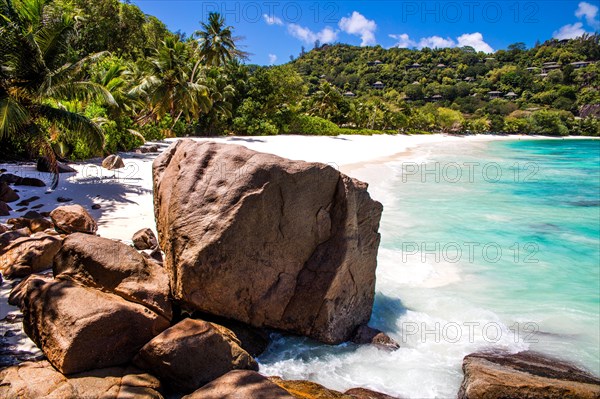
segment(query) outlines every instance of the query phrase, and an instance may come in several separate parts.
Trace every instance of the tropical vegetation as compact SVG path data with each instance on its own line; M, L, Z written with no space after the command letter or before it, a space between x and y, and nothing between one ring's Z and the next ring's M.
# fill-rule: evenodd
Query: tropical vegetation
M149 140L188 135L363 134L392 133L515 133L557 135L600 135L600 35L585 35L576 39L539 43L529 49L520 42L488 55L469 47L438 49L404 49L316 43L312 51L305 51L285 65L266 67L246 64L249 54L241 50L240 39L220 14L212 13L189 38L181 32L170 32L159 19L145 14L135 5L115 0L0 0L0 155L81 159L134 148Z

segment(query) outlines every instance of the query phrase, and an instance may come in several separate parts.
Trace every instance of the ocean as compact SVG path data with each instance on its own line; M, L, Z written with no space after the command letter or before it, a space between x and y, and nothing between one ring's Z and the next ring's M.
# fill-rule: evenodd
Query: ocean
M535 350L570 361L600 376L600 140L522 140L430 144L418 147L405 156L380 168L369 189L373 197L385 204L380 229L382 240L379 252L375 303L370 325L384 331L400 343L401 348L394 352L351 344L328 346L304 338L277 336L266 353L259 358L260 372L290 379L309 379L339 391L360 386L407 398L454 398L462 380L462 357L484 348L501 348L508 351Z

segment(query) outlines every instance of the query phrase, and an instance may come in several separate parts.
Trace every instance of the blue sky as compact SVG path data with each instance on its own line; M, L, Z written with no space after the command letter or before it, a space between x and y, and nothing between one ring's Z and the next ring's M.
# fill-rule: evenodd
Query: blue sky
M158 17L173 31L180 31L191 34L199 28L199 21L206 19L209 12L218 11L226 17L227 25L233 25L235 34L245 38L241 43L251 55L249 62L263 65L287 63L292 55L297 57L303 45L309 51L317 38L321 43L338 42L361 46L380 45L386 48L395 46L412 48L431 47L450 47L468 45L487 52L505 48L511 43L523 42L530 48L538 40L543 41L554 37L559 39L570 38L600 30L599 0L579 1L552 0L540 1L515 0L403 1L327 1L305 0L297 1L275 0L242 1L154 0L132 0L146 13Z

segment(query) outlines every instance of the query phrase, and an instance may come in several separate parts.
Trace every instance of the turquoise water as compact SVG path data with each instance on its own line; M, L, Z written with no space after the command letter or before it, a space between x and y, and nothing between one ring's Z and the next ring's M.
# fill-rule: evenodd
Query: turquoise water
M287 378L308 378L338 390L360 385L405 397L454 397L462 379L461 366L464 355L483 348L498 347L511 351L531 349L562 357L600 376L600 140L523 140L486 142L455 142L419 147L410 158L386 165L386 178L370 186L371 194L385 205L381 226L382 240L378 261L376 301L371 324L387 332L402 344L401 350L391 353L371 348L348 345L329 347L298 338L282 338L275 342L271 351L260 359L262 371L282 375Z

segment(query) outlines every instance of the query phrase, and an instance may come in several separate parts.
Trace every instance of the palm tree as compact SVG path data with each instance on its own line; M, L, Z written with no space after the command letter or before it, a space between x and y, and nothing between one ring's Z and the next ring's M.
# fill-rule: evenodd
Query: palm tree
M222 66L236 58L244 59L248 57L248 53L244 52L237 48L236 44L241 38L232 36L233 27L229 26L225 26L225 19L218 13L210 12L207 23L201 22L202 29L195 32L193 37L197 37L200 45L199 51L201 56L201 60L208 66Z
M182 115L187 120L198 117L200 113L209 111L212 105L208 89L204 83L203 75L193 68L194 60L187 45L175 38L167 38L157 50L152 58L140 62L140 68L145 70L145 75L141 80L139 84L130 90L129 95L146 99L148 106L137 119L142 125L152 120L158 120L168 114L173 118L173 128Z
M25 137L32 143L35 150L40 151L49 157L54 165L55 155L50 145L48 130L65 131L79 139L84 140L91 149L101 150L104 142L103 132L99 126L81 114L67 110L60 100L85 100L101 98L108 103L115 104L114 99L102 85L77 78L85 65L102 57L104 53L93 54L74 62L65 62L68 39L74 32L75 18L67 13L62 13L59 18L48 17L52 11L44 0L0 0L0 35L3 39L0 45L0 139ZM58 183L57 173L53 186Z

